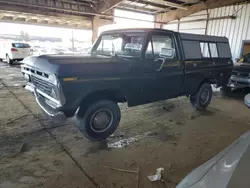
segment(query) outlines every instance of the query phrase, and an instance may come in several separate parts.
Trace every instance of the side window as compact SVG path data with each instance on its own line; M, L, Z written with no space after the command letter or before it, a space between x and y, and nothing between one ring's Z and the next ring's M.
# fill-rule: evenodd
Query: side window
M154 59L154 56L152 47L152 43L151 40L148 44L147 51L146 49L146 53L145 56L146 54L146 59Z
M110 40L102 40L100 45L98 46L97 51L106 51L104 50L108 51L112 51L112 41Z
M146 52L146 58L149 59L156 59L160 57L160 55L162 48L164 48L175 49L174 42L172 38L172 37L165 35L154 35L153 34L152 39L149 43ZM174 54L174 57L176 57L176 54Z
M123 43L122 38L119 37L115 38L111 36L105 36L99 45L97 49L97 51L109 51L111 52L114 47L116 51L121 51L122 43L122 41Z
M200 42L201 53L203 58L210 58L210 55L209 50L208 43L204 42Z
M215 58L219 57L218 56L217 44L215 43L209 43L210 50L211 54L211 57Z

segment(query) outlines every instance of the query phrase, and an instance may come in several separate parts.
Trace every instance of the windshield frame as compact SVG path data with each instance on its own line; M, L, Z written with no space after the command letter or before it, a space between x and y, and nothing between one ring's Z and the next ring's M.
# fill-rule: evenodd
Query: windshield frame
M134 31L119 32L115 31L114 32L102 33L98 38L94 44L91 50L91 54L98 55L102 55L113 56L111 55L94 53L97 49L102 40L102 37L106 35L115 35L123 33L124 34L128 33L130 34L134 34L138 33L141 34L139 35L144 34L144 38L142 43L142 47L140 51L140 55L138 56L131 56L118 54L117 56L117 54L112 57L114 57L118 56L123 57L138 59L139 57L140 61L143 57L143 53L145 52L145 46L147 42L148 32L146 31L136 31L132 30Z

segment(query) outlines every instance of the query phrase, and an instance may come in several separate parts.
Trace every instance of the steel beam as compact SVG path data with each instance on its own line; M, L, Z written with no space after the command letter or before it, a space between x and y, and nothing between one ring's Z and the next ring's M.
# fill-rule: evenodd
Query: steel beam
M126 0L104 0L102 1L98 4L98 8L97 8L99 12L100 13L104 13L108 12L120 4L124 3Z
M155 3L156 4L165 6L179 9L187 10L187 8L182 5L176 4L178 3L173 3L168 1L160 0L147 0L148 2Z
M196 4L196 5L189 6L187 10L173 10L165 13L161 13L156 15L156 21L167 22L168 22L182 18L203 10L217 8L230 5L237 3L244 2L246 2L246 0L208 0L204 3L204 2ZM247 0L248 1L250 0Z
M20 12L37 13L45 15L52 14L56 15L59 14L64 14L78 16L88 16L88 13L92 13L93 12L93 8L89 5L90 6L83 5L79 5L66 2L62 1L52 0L43 1L45 0L31 0L34 2L32 3L31 4L29 0L17 1L19 0L4 1L6 0L0 0L0 10L16 11Z
M117 8L119 9L131 11L141 13L149 14L153 14L153 13L155 10L144 7L134 6L136 5L125 4L121 4L123 5L119 5Z
M203 0L178 0L178 1L189 4L195 4L201 2Z
M66 28L83 29L91 29L91 25L90 27L86 25L81 25L73 24L75 25L66 24L62 24L55 22L51 23L45 22L47 21L42 21L38 22L37 20L30 20L27 22L26 22L22 20L13 20L10 18L5 17L1 19L0 18L0 22L3 23L12 23L25 24L29 25L44 26L56 27L63 28L61 27Z
M169 6L168 6L164 4L159 4L153 1L141 0L139 1L137 1L137 3L144 4L144 5L148 5L159 8L164 9L167 11L168 9L169 11ZM132 2L134 1L132 0L128 0Z

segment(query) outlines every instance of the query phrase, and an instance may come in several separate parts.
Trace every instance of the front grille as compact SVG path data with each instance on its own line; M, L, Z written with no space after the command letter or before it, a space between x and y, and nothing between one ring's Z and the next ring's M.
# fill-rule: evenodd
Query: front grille
M48 78L49 76L49 75L43 72L33 69L28 67L22 66L22 69L31 73L39 75L40 76L44 76L42 77Z
M49 96L56 99L55 86L54 86L50 83L34 76L31 76L31 81L37 89L41 90L43 92Z
M239 81L231 80L231 83L236 84L248 85L248 84L247 80L246 82L242 81Z
M241 77L248 77L249 75L249 73L248 72L244 72L232 71L232 75L238 76Z

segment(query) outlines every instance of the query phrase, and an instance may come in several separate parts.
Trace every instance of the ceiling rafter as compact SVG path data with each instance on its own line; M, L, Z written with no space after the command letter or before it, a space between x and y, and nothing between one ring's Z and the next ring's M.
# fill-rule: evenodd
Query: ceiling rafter
M187 10L178 10L180 9L170 11L165 13L161 13L156 15L156 20L158 21L165 22L169 22L173 20L179 19L190 15L197 12L209 9L211 9L226 6L242 2L246 2L246 0L207 0L206 2L202 2L191 6L189 6ZM248 0L247 0L248 2L250 1Z
M127 0L102 0L98 5L98 9L99 13L106 13L108 12L119 5L125 2Z

